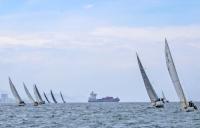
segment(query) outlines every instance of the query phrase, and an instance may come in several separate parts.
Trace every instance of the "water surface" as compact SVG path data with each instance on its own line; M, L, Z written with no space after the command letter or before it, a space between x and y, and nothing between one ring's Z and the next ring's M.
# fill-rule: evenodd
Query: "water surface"
M165 105L165 108L157 109L153 108L147 103L68 103L66 104L48 104L35 107L29 104L24 107L19 107L13 104L5 105L0 105L0 128L200 128L200 111L192 112L183 112L179 110L179 104L175 103L170 103ZM200 104L198 102L197 106L200 108Z

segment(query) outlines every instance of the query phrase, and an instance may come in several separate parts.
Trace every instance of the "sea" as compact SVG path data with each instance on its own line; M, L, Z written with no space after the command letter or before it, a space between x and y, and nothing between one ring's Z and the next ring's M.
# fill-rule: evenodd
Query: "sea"
M49 104L41 105L36 107L29 104L23 107L16 106L15 104L0 104L0 128L200 128L200 111L190 112L185 112L181 111L179 103L169 103L165 104L165 108L157 108L151 107L150 103L68 103L64 104ZM199 108L200 108L200 103L196 103Z

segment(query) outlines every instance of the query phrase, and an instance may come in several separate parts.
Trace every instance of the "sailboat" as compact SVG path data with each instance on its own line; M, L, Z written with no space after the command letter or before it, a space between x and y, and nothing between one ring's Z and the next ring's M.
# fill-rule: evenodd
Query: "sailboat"
M63 103L67 103L66 102L63 97L62 93L60 91L61 100L62 98Z
M24 88L26 93L28 97L33 103L34 106L38 106L38 102L34 100L27 88L24 82L23 84Z
M169 103L169 102L166 98L163 91L162 92L162 96L164 103Z
M40 104L45 104L45 100L44 102L40 94L36 85L35 83L34 88L34 94L39 105Z
M46 94L45 93L44 91L43 93L45 98L48 103L51 103L48 99Z
M9 80L10 88L12 92L12 93L15 98L17 102L18 106L24 106L25 104L25 103L21 98L18 93L15 87L10 78L9 76Z
M165 38L165 51L166 63L169 73L170 76L175 89L178 96L180 100L181 108L183 110L187 112L196 110L197 108L192 101L188 102L186 98L180 82L176 69L174 63L169 47L167 40Z
M57 102L52 91L52 89L50 92L53 100L56 105L57 103Z
M145 87L147 91L147 93L151 101L151 103L154 107L159 108L160 108L164 107L164 103L160 97L159 99L155 91L148 78L143 67L143 66L137 53L136 54L138 62L138 63L140 70L145 86Z

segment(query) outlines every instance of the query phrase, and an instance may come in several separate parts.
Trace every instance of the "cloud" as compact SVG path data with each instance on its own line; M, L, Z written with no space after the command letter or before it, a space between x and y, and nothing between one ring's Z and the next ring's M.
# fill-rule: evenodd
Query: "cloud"
M25 0L26 4L31 5L41 3L41 0ZM42 0L42 2L46 1L47 0Z
M27 61L39 63L49 59L55 55L51 55L58 50L70 51L74 53L87 54L82 57L86 57L84 60L80 60L81 65L89 65L88 63L95 65L107 66L110 65L110 67L121 68L137 67L137 64L133 65L132 59L136 51L143 55L144 54L144 63L148 63L149 66L157 66L159 63L161 55L156 55L163 52L164 38L167 37L170 43L175 43L178 48L185 48L189 47L194 50L194 47L197 51L200 47L200 43L198 42L200 39L200 26L196 25L197 26L182 26L160 27L115 27L111 26L105 27L98 27L85 31L71 31L37 32L17 33L4 34L0 33L0 49L6 48L17 49L22 50L21 54L16 54L14 57L17 59L11 58L9 59L5 56L5 63L15 60L25 62L23 61ZM193 59L188 56L181 56L181 53L178 60L185 63L192 63L192 61L187 61ZM91 56L90 53L93 56L99 57L99 61L92 58L88 58L87 55ZM116 62L113 64L108 64L111 62ZM117 57L121 58L119 62ZM145 58L146 54L149 57ZM107 56L102 58L101 56ZM3 57L1 61L4 61ZM125 62L121 62L122 59ZM153 59L156 61L151 61ZM25 50L29 49L30 51ZM95 60L93 63L92 60ZM87 59L89 60L83 61Z
M151 45L157 43L163 42L164 38L166 37L176 43L192 46L198 48L200 47L200 43L198 43L200 32L200 26L182 26L160 27L134 27L100 27L94 28L90 30L76 32L78 31L70 32L72 31L52 32L35 32L31 33L31 32L24 34L25 33L4 34L0 33L0 47L12 47L23 46L39 48L62 48L60 49L67 48L90 48L88 49L97 48L111 48L115 49L122 48L138 47L142 45Z
M94 7L94 4L88 4L83 7L85 9L89 9Z
M32 35L25 34L23 35L17 34L15 35L11 34L9 35L0 35L0 47L6 48L11 47L25 46L30 47L45 47L45 43L46 44L50 42L50 40L46 39L48 38L42 37L41 37L37 35L32 34Z
M147 43L161 41L166 37L172 40L178 40L176 41L185 40L183 43L187 43L191 42L188 40L194 40L199 39L199 36L198 36L200 33L199 28L200 30L200 26L172 26L170 27L143 27L139 28L139 27L134 28L128 27L106 27L98 28L92 33L96 36L98 36L106 38L115 38L122 39L139 42L145 42ZM190 42L187 42L188 41Z

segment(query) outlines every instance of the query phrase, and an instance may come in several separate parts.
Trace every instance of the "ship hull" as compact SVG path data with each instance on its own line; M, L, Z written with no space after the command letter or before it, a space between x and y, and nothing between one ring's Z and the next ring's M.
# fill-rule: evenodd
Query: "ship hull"
M107 99L102 99L90 100L87 102L119 102L120 100L116 98L117 99L105 100Z

